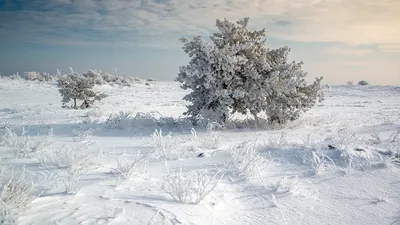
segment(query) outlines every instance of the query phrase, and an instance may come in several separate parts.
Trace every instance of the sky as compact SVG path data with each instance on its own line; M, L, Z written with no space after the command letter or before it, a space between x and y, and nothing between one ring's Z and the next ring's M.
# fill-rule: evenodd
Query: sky
M309 73L307 80L311 81L316 77L324 76L324 84L344 84L350 80L367 80L370 84L383 85L400 85L400 0L207 0L0 0L0 73L5 74L32 71L55 73L58 68L67 73L69 66L80 73L91 69L97 69L112 73L117 69L118 74L144 78L153 77L162 80L173 80L177 75L180 66L188 64L189 59L182 50L179 38L201 35L207 37L216 31L216 19L238 20L250 16L249 28L254 29L266 28L267 47L276 48L287 46L291 48L290 60L304 61L304 70Z

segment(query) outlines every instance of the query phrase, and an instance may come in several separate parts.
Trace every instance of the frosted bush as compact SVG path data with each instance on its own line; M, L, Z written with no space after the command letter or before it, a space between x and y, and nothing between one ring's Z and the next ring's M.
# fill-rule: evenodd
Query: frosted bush
M230 153L233 159L231 163L229 164L228 169L236 175L239 176L243 176L249 179L257 178L261 178L261 172L267 168L268 162L266 158L262 157L255 147L255 143L248 141L242 143L230 150Z
M75 130L74 129L73 134L75 137L74 136L73 141L77 142L81 142L86 141L89 136L93 133L93 129L88 129L83 131L79 130Z
M284 175L279 181L276 186L275 192L280 194L287 193L295 193L299 188L300 182L297 176L291 177L288 176L288 175Z
M107 127L115 129L125 129L130 128L136 130L141 133L145 133L147 132L152 133L155 129L159 130L161 129L171 131L185 132L189 131L192 127L192 123L188 118L184 118L164 117L160 113L156 111L143 113L144 112L138 112L135 114L130 113L121 111L121 112L110 115L106 121Z
M176 201L186 203L198 204L208 195L214 190L220 181L223 177L219 170L214 172L210 172L205 169L186 172L182 172L182 168L180 168L178 172L173 172L168 169L168 173L164 177L163 184L161 188Z
M47 73L43 72L44 73L34 72L25 72L24 77L24 79L32 81L35 81L48 82L54 81L58 78L57 77L56 75L51 75Z
M277 138L269 137L268 141L264 144L264 147L266 147L266 149L281 149L288 146L289 144L288 140L287 139L287 133L285 132L281 132L280 136Z
M390 137L388 139L389 142L399 142L400 144L400 129L398 130L394 133L390 135Z
M47 149L52 143L50 139L50 136L48 136L33 138L30 136L25 136L25 132L23 131L20 137L10 131L9 130L7 135L11 135L7 138L8 145L9 143L12 148L12 152L15 158L22 158L33 157L39 154Z
M348 132L348 130L346 129L342 129L337 132L337 136L333 139L328 142L339 149L346 151L352 149L357 145L359 138L357 135L358 134Z
M302 63L288 62L288 55L291 50L287 47L271 50L266 47L265 30L252 31L247 28L249 18L234 23L226 20L216 20L217 30L210 38L213 43L209 43L199 36L195 36L192 40L182 37L183 50L192 58L187 66L181 66L176 80L180 82L183 89L192 91L183 98L191 103L184 115L189 115L195 122L199 117L219 123L226 123L232 114L237 113L246 114L250 113L257 122L260 113L265 114L271 124L283 124L289 121L299 118L300 114L310 109L318 101L322 101L323 95L321 84L322 77L315 80L313 84L309 85L305 82L306 73L302 71Z
M130 126L132 122L132 118L131 113L120 111L119 113L115 114L111 114L106 121L106 124L111 128L125 129L126 128Z
M358 82L358 85L365 86L369 84L367 81L363 80L362 80Z
M112 168L111 172L118 175L123 175L121 176L127 177L133 175L140 175L144 173L146 169L149 159L150 153L144 154L140 154L139 150L136 154L134 159L130 162L129 162L125 159L117 158L117 167L113 168Z
M82 174L82 170L79 168L69 168L65 170L64 170L59 174L58 174L65 188L64 193L68 195L76 195L79 189L79 180Z
M6 146L11 147L15 145L18 141L19 138L17 134L10 129L9 127L5 126L4 129L4 133L0 138L0 143L2 146ZM22 136L24 136L24 128L21 135Z
M86 114L87 117L99 117L103 116L103 112L99 109L95 109L88 111Z
M387 147L391 161L398 163L400 163L400 142L395 142L387 144Z
M190 139L189 141L190 145L190 150L195 151L200 150L201 146L202 147L199 137L198 138L197 133L195 129L193 128L192 127Z
M211 132L207 134L209 135L200 138L200 142L202 147L208 149L218 149L220 146L221 142L220 137L218 132Z
M332 148L329 152L332 156L331 159L335 162L336 166L343 168L348 172L350 168L360 169L363 170L370 167L375 166L382 163L382 156L370 146L366 144L366 141L360 139L357 134L348 132L345 128L338 131L338 135L331 139L325 140L325 143Z
M371 138L369 140L370 143L373 144L380 144L381 142L381 138L379 132L378 133L375 129L374 131L371 135L370 133Z
M94 166L98 166L98 158L93 157L93 155L89 154L90 146L91 142L87 142L80 145L74 146L69 146L65 145L60 148L52 149L48 149L42 152L39 156L39 163L40 167L48 169L53 168L65 169L66 168L86 168ZM102 154L99 150L99 155Z
M219 133L217 132L213 132L205 133L207 134L200 137L197 134L196 130L193 128L192 127L191 134L191 135L188 142L190 143L190 150L197 151L195 150L208 149L216 149L218 148L220 144L220 140Z
M95 84L100 85L108 84L111 85L130 86L132 86L134 79L130 77L128 77L118 76L117 72L115 70L115 74L111 74L97 70L89 70L88 72L83 74L83 76L92 80Z
M25 209L37 196L33 193L34 187L32 181L29 176L25 168L19 170L13 170L8 173L4 171L1 171L0 176L0 224L17 224L17 214Z
M171 136L171 134L164 135L162 134L162 130L155 130L153 134L152 135L152 145L154 149L153 156L154 154L157 158L172 159L179 159L183 158L186 152L187 151L183 148L179 148L178 143L180 140Z
M92 80L96 85L102 85L107 83L103 80L102 74L101 76L101 72L94 70L89 70L88 72L83 74L83 76L87 78Z
M325 170L331 170L333 166L334 167L335 167L335 163L334 162L330 157L326 155L321 151L312 151L312 166L314 174L316 175Z

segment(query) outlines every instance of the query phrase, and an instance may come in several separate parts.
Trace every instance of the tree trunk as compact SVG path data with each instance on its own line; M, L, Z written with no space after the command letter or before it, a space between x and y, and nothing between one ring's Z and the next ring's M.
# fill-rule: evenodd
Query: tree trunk
M227 113L223 113L222 118L223 123L226 124L227 120L228 120L228 116Z
M256 123L257 129L260 124L259 119L259 117L257 115L257 113L252 113L253 116Z
M271 116L269 122L271 124L276 124L281 125L281 121L279 117L277 116Z
M85 99L82 104L81 107L83 109L89 108L90 104L88 100Z
M74 98L74 109L77 109L77 100L78 99Z

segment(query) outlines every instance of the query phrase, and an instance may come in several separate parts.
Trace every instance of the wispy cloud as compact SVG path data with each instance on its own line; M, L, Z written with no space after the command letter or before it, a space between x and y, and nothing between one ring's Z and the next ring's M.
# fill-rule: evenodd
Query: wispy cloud
M146 45L177 42L177 38L183 35L194 35L201 34L206 35L213 31L216 18L237 19L248 16L252 18L251 27L266 28L269 36L288 40L312 42L336 42L360 45L376 44L381 51L400 51L400 1L396 0L371 1L367 0L353 0L349 1L337 0L283 0L279 1L271 0L124 0L29 0L13 1L8 4L0 7L0 39L9 40L22 39L32 41L50 40L61 43L95 43ZM362 54L367 53L363 50L351 54ZM71 42L71 37L77 38Z
M375 52L373 48L371 47L360 46L350 45L332 45L325 48L324 51L326 53L334 55L347 56L352 57L370 55L368 54L372 54Z

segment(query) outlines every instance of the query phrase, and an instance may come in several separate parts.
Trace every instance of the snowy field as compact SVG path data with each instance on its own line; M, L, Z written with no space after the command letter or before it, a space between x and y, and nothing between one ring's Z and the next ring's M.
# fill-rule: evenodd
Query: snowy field
M318 104L298 120L281 129L245 129L238 121L228 129L215 131L198 129L194 133L187 124L176 122L186 108L182 98L185 94L175 82L151 82L150 86L138 82L132 87L117 87L107 86L95 87L110 95L89 110L74 110L61 108L61 98L55 85L25 81L0 79L0 114L1 138L0 153L3 175L11 174L12 168L17 175L22 168L26 170L24 180L34 182L33 192L37 197L16 215L3 209L2 217L18 218L18 224L131 224L135 225L176 224L232 225L257 224L352 224L369 225L400 224L400 133L395 134L400 130L400 87L368 86L335 86L325 89L325 101ZM111 116L120 112L132 113L126 117ZM162 134L154 132L162 127Z

